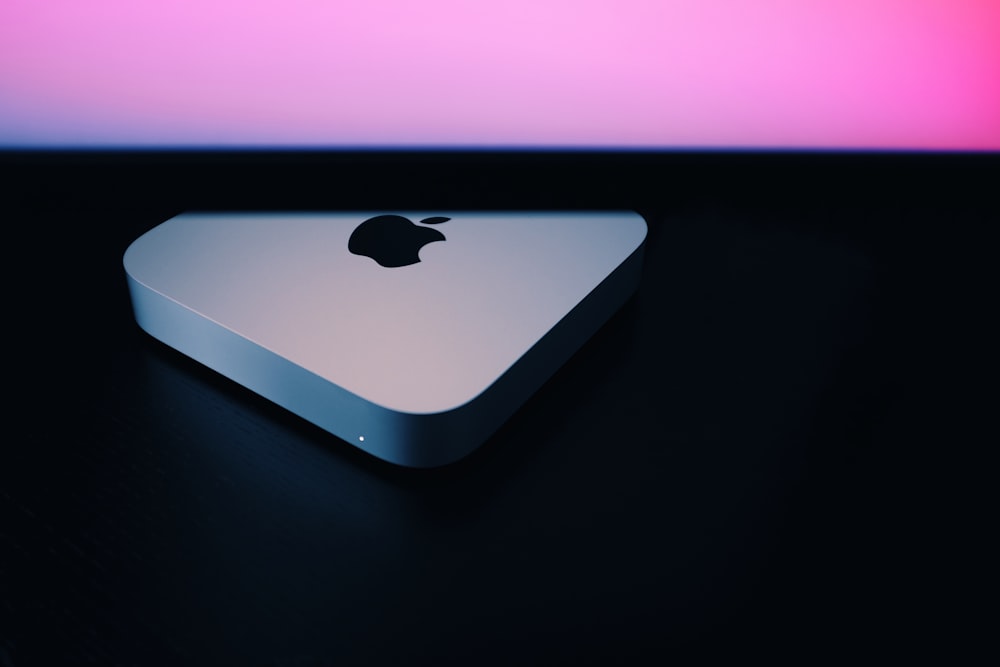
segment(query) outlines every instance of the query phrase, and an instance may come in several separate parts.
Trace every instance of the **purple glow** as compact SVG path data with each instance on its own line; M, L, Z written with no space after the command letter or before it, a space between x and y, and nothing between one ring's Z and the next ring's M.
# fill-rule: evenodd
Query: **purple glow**
M449 0L177 0L149 4L127 0L4 0L0 12L0 146L310 146L763 147L1000 150L1000 4L993 0L733 0L711 3L692 0L508 0L499 4Z

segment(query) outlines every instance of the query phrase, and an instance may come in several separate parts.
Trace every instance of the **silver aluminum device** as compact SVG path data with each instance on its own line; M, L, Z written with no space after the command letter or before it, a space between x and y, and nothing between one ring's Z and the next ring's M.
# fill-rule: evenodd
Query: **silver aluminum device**
M367 452L402 466L430 467L454 462L478 447L576 351L636 291L647 223L635 212L400 212L185 213L166 221L138 238L125 252L124 263L136 321L150 335Z

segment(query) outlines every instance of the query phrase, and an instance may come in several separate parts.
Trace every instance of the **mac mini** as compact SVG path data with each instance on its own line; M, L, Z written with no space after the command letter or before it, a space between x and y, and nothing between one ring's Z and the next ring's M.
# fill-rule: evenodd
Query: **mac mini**
M634 292L639 282L646 223L635 212L485 212L295 213L185 213L158 225L132 243L123 258L136 321L148 334L372 455L402 466L431 467L454 462L477 448L541 386Z

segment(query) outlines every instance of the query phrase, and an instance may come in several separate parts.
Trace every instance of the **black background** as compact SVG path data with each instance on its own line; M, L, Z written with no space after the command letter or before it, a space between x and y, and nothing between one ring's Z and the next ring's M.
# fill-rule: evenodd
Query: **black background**
M542 664L766 657L793 662L958 654L973 650L988 626L978 565L991 530L978 452L996 444L983 427L995 403L986 391L986 324L995 305L988 229L997 221L998 156L837 153L271 153L4 154L6 433L0 453L0 666L82 661L109 664ZM637 209L650 224L642 283L638 294L481 449L458 464L426 472L378 462L142 334L132 320L120 257L133 238L175 214L190 209L453 210L465 208Z

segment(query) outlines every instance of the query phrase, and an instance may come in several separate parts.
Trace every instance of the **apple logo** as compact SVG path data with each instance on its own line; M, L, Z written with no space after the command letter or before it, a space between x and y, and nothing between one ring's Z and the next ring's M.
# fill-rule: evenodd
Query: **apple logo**
M421 248L428 243L447 240L444 234L433 228L419 226L401 215L378 215L362 222L351 234L348 244L349 251L354 254L369 257L384 267L394 268L415 264L421 261L418 255ZM425 225L434 225L449 221L449 217L429 217L419 221Z

